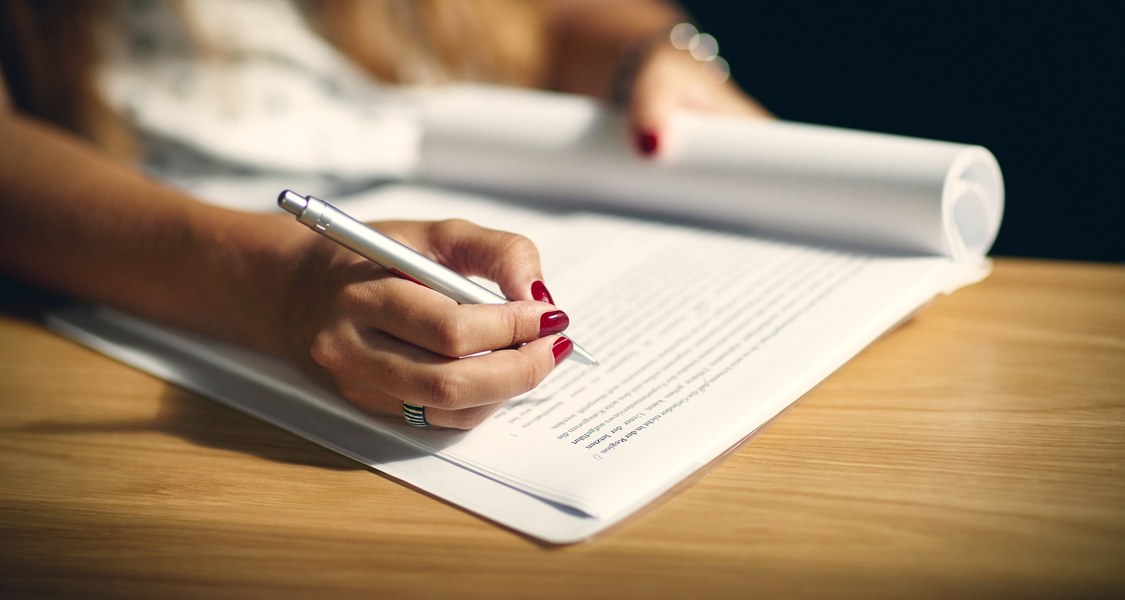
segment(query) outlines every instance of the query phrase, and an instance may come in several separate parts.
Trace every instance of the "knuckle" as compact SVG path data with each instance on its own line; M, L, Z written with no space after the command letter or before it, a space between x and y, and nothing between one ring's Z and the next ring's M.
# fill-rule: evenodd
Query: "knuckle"
M507 346L513 346L519 343L525 342L535 337L538 332L538 326L533 328L529 325L534 319L534 317L530 317L521 311L509 310L502 310L501 317L505 330L510 332Z
M434 324L434 350L439 353L452 358L460 357L470 353L469 347L467 325L464 319L458 318L453 311L450 311Z
M505 232L501 234L501 238L498 243L501 251L504 255L510 258L533 259L538 261L538 250L535 244L528 238L519 234Z
M436 236L442 237L452 235L474 226L474 225L465 219L457 218L452 218L433 222L431 226L431 232Z
M316 364L326 369L330 370L334 367L338 367L342 362L343 353L340 351L339 346L333 337L324 333L315 334L311 342L309 350L309 355Z
M540 367L540 362L524 355L520 353L522 359L517 362L512 376L514 381L518 382L522 393L533 389L539 385L547 375Z
M464 402L468 395L469 386L465 377L459 373L448 371L442 371L432 377L429 388L429 401L427 405L446 410L455 410Z

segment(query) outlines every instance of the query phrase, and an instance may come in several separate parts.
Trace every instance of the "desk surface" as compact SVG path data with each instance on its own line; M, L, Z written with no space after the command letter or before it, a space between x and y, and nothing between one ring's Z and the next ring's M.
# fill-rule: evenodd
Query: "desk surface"
M0 311L0 596L65 594L89 597L243 596L568 598L787 597L827 596L1044 597L1121 596L1125 591L1125 267L1001 259L991 279L935 301L926 311L861 354L758 437L681 492L589 543L566 547L543 547L280 430L142 374L49 333L18 310L21 301L9 293Z

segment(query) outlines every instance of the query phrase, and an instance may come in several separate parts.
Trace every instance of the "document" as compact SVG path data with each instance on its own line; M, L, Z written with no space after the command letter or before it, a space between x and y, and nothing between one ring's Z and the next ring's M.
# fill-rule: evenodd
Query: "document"
M437 219L459 216L489 227L521 232L537 243L556 303L571 316L571 333L603 363L597 369L564 362L538 389L512 400L476 429L467 432L409 427L400 417L369 416L279 361L103 308L78 307L52 315L57 330L116 358L271 422L517 531L557 544L584 540L625 519L730 450L935 296L979 280L988 274L987 252L999 226L1003 203L1002 180L994 159L982 148L785 123L747 122L697 115L678 119L667 155L653 163L633 156L617 115L587 100L568 96L467 88L434 100L416 182L382 186L344 198L326 198L361 219Z

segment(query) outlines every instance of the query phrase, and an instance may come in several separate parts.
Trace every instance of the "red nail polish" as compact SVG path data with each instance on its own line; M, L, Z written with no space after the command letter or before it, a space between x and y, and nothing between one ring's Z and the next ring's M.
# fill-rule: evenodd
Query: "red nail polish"
M553 343L552 350L556 365L569 357L573 350L573 343L567 337L561 337Z
M557 310L542 314L540 321L540 337L554 334L564 331L569 325L569 318L563 311Z
M651 130L644 130L637 134L636 142L641 153L647 156L651 156L655 154L658 148L658 136Z
M541 280L535 280L531 286L531 293L534 300L551 304L555 304L552 297L545 285Z

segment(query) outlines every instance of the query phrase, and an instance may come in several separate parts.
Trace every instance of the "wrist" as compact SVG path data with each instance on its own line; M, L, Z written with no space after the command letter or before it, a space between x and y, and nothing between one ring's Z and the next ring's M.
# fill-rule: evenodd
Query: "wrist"
M196 316L206 321L198 323L198 328L223 339L272 354L285 356L290 353L288 324L295 291L299 289L298 270L303 260L304 248L313 236L284 216L239 212L202 205L192 227L199 252L195 266L197 293L204 314Z
M544 70L548 77L545 83L555 89L607 99L620 64L630 49L660 33L665 33L676 23L685 20L684 13L675 3L665 0L593 0L579 1L547 2L550 7L547 18L550 43L549 61Z

